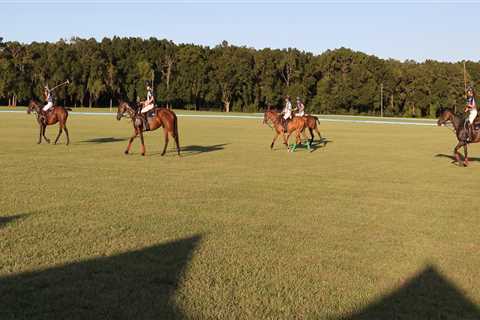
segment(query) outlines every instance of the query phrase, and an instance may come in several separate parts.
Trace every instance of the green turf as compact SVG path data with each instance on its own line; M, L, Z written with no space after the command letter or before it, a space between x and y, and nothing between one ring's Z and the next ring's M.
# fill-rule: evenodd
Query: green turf
M128 120L117 122L113 117L72 115L69 120L72 145L36 145L37 127L32 117L25 114L0 114L0 209L0 319L161 319L174 318L207 319L335 319L345 317L355 319L480 319L480 269L479 202L480 145L470 146L472 161L468 169L451 165L449 157L456 140L446 128L410 126L322 123L321 129L328 143L311 153L303 148L288 154L279 143L273 152L268 147L273 136L272 131L258 120L179 118L180 138L184 156L177 158L171 147L165 158L159 155L164 142L161 132L147 133L147 157L140 157L138 141L134 143L132 155L122 155L131 129ZM56 129L49 128L48 136L53 137Z

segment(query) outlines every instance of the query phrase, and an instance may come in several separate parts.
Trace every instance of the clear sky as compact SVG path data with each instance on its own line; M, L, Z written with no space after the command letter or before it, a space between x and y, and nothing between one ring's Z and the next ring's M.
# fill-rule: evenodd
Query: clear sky
M178 43L191 43L214 46L225 40L232 44L258 48L282 48L293 47L318 54L328 49L345 47L386 58L423 60L432 59L443 61L480 60L480 2L470 1L459 2L431 1L398 1L394 2L380 1L344 1L338 2L312 1L254 1L250 0L198 1L45 1L10 1L0 0L0 36L9 41L29 42L36 41L56 41L61 38L68 39L74 36L93 37L100 41L103 37L124 36L165 38Z

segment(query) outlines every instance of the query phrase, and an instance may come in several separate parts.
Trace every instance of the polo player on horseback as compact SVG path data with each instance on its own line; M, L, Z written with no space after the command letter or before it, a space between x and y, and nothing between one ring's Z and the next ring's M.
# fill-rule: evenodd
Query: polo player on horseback
M304 116L305 114L305 107L303 103L300 98L301 97L297 97L296 100L296 104L297 102L296 108L293 110L296 111L295 116Z
M141 112L140 112L144 122L144 129L146 129L147 117L147 113L153 109L155 104L155 100L154 98L153 91L150 85L147 85L147 93L146 100L142 102L143 108L142 106Z
M470 141L473 134L474 129L474 125L473 125L478 113L475 100L475 96L474 91L472 87L467 88L467 99L466 103L465 112L469 112L467 124L468 124L468 141Z
M292 104L290 98L291 97L287 95L285 98L285 106L282 112L283 116L283 118L282 116L283 122L284 132L287 132L288 122L292 117Z
M44 88L43 96L44 100L47 103L39 110L41 110L40 115L40 120L43 121L41 122L46 121L48 111L52 109L53 107L54 97L53 99L53 94L52 90L49 89L48 85L45 85Z

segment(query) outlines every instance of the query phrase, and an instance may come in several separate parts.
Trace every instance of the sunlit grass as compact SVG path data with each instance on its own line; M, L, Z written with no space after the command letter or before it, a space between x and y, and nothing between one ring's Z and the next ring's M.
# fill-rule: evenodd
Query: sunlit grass
M163 136L162 132L147 133L147 157L140 157L138 140L133 144L133 155L122 155L132 128L128 121L117 122L113 117L70 116L69 124L72 145L36 145L37 128L32 117L25 114L0 114L1 217L21 215L0 226L0 278L124 253L197 235L201 235L175 291L173 301L188 318L258 319L327 318L348 314L393 291L428 265L433 265L451 280L473 303L480 304L480 247L478 201L480 165L480 146L470 146L470 155L474 157L469 168L460 168L450 164L449 156L456 141L446 128L410 126L322 123L321 130L328 142L311 153L302 148L291 155L279 143L273 152L268 147L273 137L272 131L258 120L180 118L180 142L184 150L181 159L174 154L172 144L166 156L162 158ZM49 128L47 135L54 138L57 128Z

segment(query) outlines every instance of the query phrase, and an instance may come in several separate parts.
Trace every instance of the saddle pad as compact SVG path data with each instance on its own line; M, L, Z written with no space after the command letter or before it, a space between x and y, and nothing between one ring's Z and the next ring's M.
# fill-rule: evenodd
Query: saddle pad
M154 117L156 114L156 110L154 109L151 110L147 112L147 117Z

